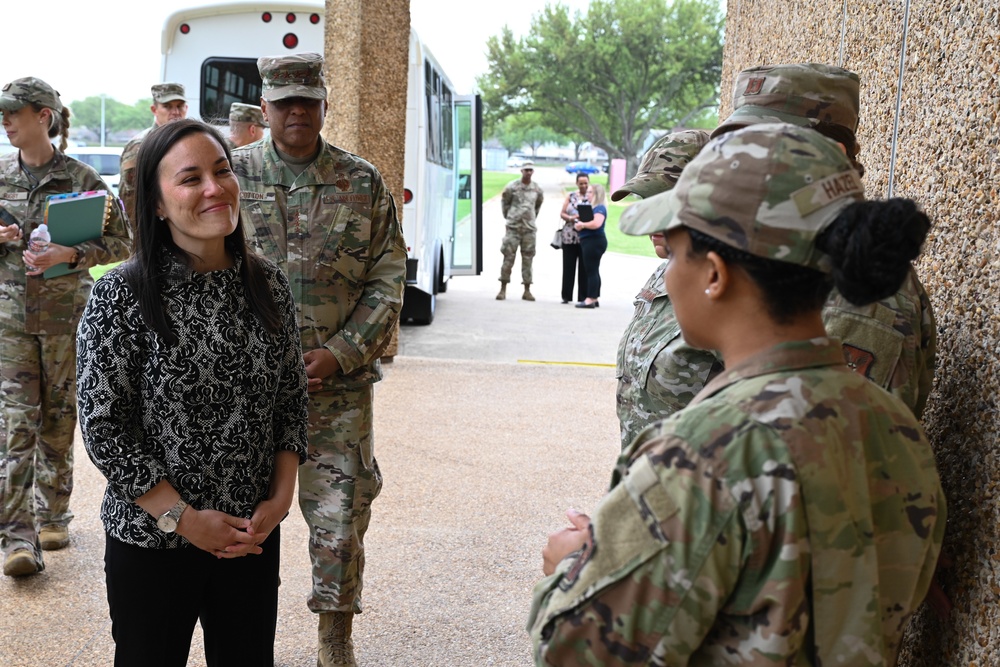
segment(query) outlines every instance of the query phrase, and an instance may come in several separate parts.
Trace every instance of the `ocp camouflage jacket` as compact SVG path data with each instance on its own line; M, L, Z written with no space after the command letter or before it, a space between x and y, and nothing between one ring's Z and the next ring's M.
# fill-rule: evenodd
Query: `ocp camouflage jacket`
M92 167L56 151L51 169L34 188L21 168L17 151L0 157L0 205L21 227L23 235L20 241L0 244L0 327L30 334L74 334L94 283L87 269L98 264L106 264L126 259L130 251L130 243L118 200L111 207L103 237L74 246L78 253L77 267L84 270L53 278L27 277L22 256L31 232L44 221L46 200L49 195L98 190L112 191ZM3 224L9 224L10 217L4 216Z
M377 169L364 159L324 142L317 159L297 177L280 159L270 138L233 150L234 170L240 181L242 222L249 243L260 255L276 263L287 275L295 301L303 352L326 347L339 360L341 371L324 379L323 389L359 387L382 379L379 358L388 342L402 305L406 250L394 202Z

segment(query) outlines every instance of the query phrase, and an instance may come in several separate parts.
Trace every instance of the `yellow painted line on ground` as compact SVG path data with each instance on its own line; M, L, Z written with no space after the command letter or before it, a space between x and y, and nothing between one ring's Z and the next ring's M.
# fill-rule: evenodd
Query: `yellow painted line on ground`
M589 367L616 368L615 364L600 363L580 362L558 361L534 360L518 359L517 363L529 364L548 365L580 366Z

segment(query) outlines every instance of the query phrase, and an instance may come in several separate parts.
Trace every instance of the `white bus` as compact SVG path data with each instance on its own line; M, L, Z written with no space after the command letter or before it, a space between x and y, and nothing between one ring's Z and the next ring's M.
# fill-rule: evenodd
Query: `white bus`
M458 95L441 67L415 33L410 31L405 150L404 193L393 193L401 212L404 235L408 249L403 320L428 325L434 317L437 295L445 291L451 276L480 274L482 265L481 105L478 95ZM276 1L215 3L175 12L165 21L161 45L161 81L184 83L191 115L215 124L226 124L232 102L259 104L262 83L255 63L259 56L324 51L325 3L320 0Z

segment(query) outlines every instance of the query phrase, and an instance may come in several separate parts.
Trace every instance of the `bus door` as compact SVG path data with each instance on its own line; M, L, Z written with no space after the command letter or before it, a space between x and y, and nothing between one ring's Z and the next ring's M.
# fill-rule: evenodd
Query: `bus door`
M455 219L452 237L451 275L479 275L482 270L482 189L481 177L482 133L482 105L479 95L466 96L454 96L454 126L457 175L455 186L457 190Z

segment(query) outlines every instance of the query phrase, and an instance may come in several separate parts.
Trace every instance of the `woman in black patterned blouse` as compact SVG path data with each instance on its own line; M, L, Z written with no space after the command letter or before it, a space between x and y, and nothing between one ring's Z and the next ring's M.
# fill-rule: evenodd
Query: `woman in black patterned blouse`
M272 665L277 608L279 524L290 507L298 464L303 460L306 445L307 387L292 298L286 279L276 266L248 251L239 218L239 189L225 144L215 129L197 121L179 121L157 128L145 140L137 158L136 255L97 282L80 324L78 336L78 389L81 429L89 456L109 481L101 512L106 534L105 570L117 665L186 665L194 624L201 620L208 665Z

